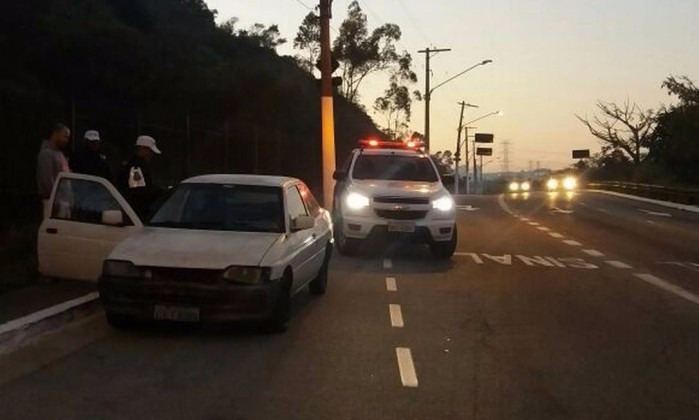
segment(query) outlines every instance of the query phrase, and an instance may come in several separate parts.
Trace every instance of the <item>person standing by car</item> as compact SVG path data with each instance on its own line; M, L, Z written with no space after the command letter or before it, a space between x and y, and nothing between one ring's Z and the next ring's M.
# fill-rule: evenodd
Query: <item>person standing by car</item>
M155 187L152 178L151 163L154 157L161 154L153 137L142 135L137 138L133 157L122 166L117 178L117 187L142 220L147 220L150 213L151 207L159 196L160 189Z
M95 130L87 130L84 135L84 142L79 150L70 161L71 169L76 173L91 175L107 179L112 182L111 172L107 163L106 156L101 153L101 140L99 132Z
M48 218L50 215L49 201L54 185L59 173L64 172L70 172L68 161L63 152L70 139L71 130L64 123L57 123L53 127L47 140L43 142L37 157L37 180L38 192L43 204L43 212L44 218Z

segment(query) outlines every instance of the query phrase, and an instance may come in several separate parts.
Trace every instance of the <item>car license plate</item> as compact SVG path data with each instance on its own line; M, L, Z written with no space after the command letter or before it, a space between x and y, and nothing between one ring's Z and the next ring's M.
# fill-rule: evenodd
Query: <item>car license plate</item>
M154 310L154 320L160 320L182 322L199 322L199 308L195 307L179 307L173 306L155 305Z
M416 229L415 223L411 222L388 222L388 232L407 233L414 233Z

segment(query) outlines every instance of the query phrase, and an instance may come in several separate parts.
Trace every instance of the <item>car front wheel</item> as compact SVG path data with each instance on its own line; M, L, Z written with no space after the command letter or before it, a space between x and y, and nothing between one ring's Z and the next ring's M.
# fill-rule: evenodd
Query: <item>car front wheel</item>
M341 255L346 256L355 256L357 255L362 244L362 240L352 238L348 238L344 235L343 226L343 221L340 217L335 224L334 228L335 242L338 251Z

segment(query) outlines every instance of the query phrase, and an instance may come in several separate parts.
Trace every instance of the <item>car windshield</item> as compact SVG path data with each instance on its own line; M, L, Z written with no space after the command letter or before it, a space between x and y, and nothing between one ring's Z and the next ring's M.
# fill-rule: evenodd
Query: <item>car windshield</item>
M149 225L157 227L250 232L272 232L281 233L285 230L282 194L281 188L275 187L222 184L182 184L162 205L151 219Z
M357 159L354 166L352 177L358 180L382 180L405 181L434 182L440 181L429 158L421 156L387 155L368 155L362 154Z

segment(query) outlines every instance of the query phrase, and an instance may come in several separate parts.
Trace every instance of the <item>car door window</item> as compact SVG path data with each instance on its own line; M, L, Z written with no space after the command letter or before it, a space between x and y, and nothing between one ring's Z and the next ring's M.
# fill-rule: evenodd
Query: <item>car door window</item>
M302 198L306 206L308 213L314 218L320 215L320 210L321 208L319 204L308 187L304 184L300 184L298 187Z
M116 210L121 211L124 216L124 225L131 226L133 224L111 192L103 185L98 182L79 179L61 179L57 188L53 204L51 217L55 219L72 221L93 224L102 224L102 212L109 210Z
M301 195L297 187L293 186L287 190L287 200L288 210L289 216L292 221L300 216L304 216L308 215L306 208L301 197Z

